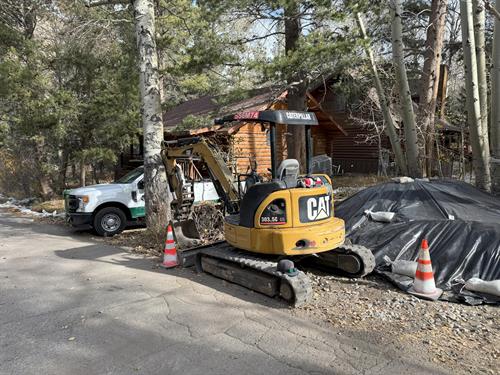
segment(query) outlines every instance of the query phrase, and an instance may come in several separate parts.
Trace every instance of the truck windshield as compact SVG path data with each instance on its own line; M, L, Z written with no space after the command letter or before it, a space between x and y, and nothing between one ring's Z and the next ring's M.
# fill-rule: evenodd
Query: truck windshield
M122 177L116 181L115 182L115 183L122 184L127 184L132 182L142 175L144 171L143 167L140 167L133 170Z

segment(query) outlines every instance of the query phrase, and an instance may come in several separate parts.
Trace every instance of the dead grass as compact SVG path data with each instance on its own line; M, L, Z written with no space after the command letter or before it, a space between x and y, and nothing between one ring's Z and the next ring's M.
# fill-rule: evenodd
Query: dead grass
M59 213L64 211L64 201L63 199L59 199L57 200L52 200L34 204L32 208L32 210L37 212L41 212L44 210L47 212L51 212L56 211Z
M103 240L112 245L127 248L136 253L152 256L160 256L163 250L164 238L159 238L159 234L153 234L145 228L139 228L137 229L133 229L127 230L116 236L104 238Z
M361 175L351 175L349 176L341 176L333 177L333 180L332 180L334 188L347 187L367 187L375 185L381 183L385 182L390 181L390 178L381 176L371 175L367 176Z
M138 228L124 231L118 235L103 239L107 242L113 245L129 248L133 252L150 256L161 256L166 236L166 232L159 233L150 231L145 228ZM200 239L205 243L212 243L224 239L223 232L223 215L220 207L211 203L207 203L194 206L193 219L196 224L197 229L200 235Z

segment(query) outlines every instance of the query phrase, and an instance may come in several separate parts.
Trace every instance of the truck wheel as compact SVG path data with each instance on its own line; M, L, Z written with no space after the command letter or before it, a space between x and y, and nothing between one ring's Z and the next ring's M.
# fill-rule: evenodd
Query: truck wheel
M123 211L116 207L105 207L98 211L94 218L93 225L94 229L98 235L103 236L113 236L122 232L125 227L126 223L126 217Z

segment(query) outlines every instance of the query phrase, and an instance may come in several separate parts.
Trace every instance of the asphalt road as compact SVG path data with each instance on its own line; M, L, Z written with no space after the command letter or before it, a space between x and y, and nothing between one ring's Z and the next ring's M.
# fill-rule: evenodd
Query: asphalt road
M336 331L296 317L283 304L206 275L197 275L191 270L164 271L157 268L153 261L95 241L89 235L74 233L60 226L35 223L30 219L17 217L5 211L0 211L0 374L274 374L419 374L440 372L412 355L395 352L385 347L341 335Z

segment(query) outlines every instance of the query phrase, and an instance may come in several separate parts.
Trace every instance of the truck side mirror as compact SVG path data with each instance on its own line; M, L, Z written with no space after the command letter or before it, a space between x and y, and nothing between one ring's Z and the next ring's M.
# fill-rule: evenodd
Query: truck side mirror
M143 190L144 188L144 180L140 180L137 185L137 186L139 190Z

